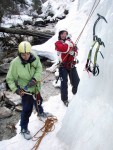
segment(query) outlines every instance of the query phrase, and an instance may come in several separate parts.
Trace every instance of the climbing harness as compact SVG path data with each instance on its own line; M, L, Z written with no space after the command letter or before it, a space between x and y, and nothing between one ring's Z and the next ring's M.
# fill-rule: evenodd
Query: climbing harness
M87 60L85 67L85 69L88 73L91 72L94 76L98 76L99 74L99 67L97 63L97 56L99 51L100 53L101 55L103 59L104 59L104 58L103 54L99 50L101 45L105 47L105 45L103 41L102 42L101 38L98 37L95 33L96 26L100 19L103 19L107 24L107 21L104 17L99 14L98 15L97 13L98 17L94 24L93 29L93 43L89 52ZM92 63L92 53L95 46L96 46L96 50L94 56L94 60Z
M84 30L85 30L86 26L91 18L93 14L98 6L101 0L95 0L92 7L87 19L85 24L83 28L75 42L75 46L77 47L77 45L82 35ZM50 73L39 82L42 82L46 79L52 74ZM56 63L56 68L52 71L55 71L57 67L58 68L59 68L61 64L60 61L57 65ZM71 50L70 49L64 58L63 61L67 58L68 55Z
M56 117L52 116L51 117L47 117L46 121L45 122L43 121L44 122L44 126L34 135L32 140L35 141L37 141L33 148L30 150L36 150L38 149L41 142L44 136L48 134L48 133L53 131L55 129L55 125L54 124L58 121ZM87 20L86 21L86 22L82 30L77 39L75 43L75 46L77 46L78 41L79 41L82 34L86 26L93 14L95 10L99 4L100 0L95 0L94 4L93 5ZM51 73L49 74L44 78L39 82L43 82L45 79L49 77ZM70 49L66 55L63 60L65 60L68 55L70 51ZM37 134L40 132L42 132L42 135L41 136L37 136ZM57 67L60 67L61 63L59 63L55 66ZM55 67L54 72L56 69Z

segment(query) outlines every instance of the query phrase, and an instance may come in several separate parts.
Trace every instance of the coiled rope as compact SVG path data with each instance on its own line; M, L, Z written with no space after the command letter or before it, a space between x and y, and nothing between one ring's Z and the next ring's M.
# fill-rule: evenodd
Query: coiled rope
M36 143L31 150L36 150L38 149L41 142L45 135L46 135L50 132L52 132L55 128L55 124L58 120L56 117L52 116L50 117L48 117L45 122L43 121L44 122L44 126L33 136L32 140L35 141L36 141ZM77 39L76 40L75 44L77 45L80 39L82 34L83 34L83 32L86 27L86 26L91 18L96 9L99 4L101 0L95 0L90 12L87 19L85 24ZM40 81L41 82L42 82L49 77L51 73L49 74ZM70 51L68 51L68 53L66 55L63 60L65 60L68 55ZM42 135L40 136L38 136L39 132L42 132ZM56 66L58 67L62 64L60 63ZM54 71L57 69L55 68L53 71Z
M56 117L52 116L51 117L47 117L46 121L45 122L43 121L44 122L44 126L33 136L32 140L35 141L36 141L36 142L32 149L30 150L37 150L38 149L41 142L45 135L46 135L50 132L52 132L55 128L55 123L58 121ZM37 135L41 132L42 132L42 135L40 136Z

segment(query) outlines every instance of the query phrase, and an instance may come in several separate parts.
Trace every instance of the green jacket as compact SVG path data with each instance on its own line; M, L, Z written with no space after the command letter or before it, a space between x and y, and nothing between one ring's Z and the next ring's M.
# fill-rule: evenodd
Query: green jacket
M36 59L31 63L26 63L28 64L23 65L21 60L18 55L10 64L9 70L6 77L6 80L11 90L14 92L16 91L18 87L17 85L19 85L20 88L24 88L32 78L35 78L37 82L37 85L32 87L28 88L28 92L34 93L38 93L39 92L41 87L41 83L40 80L41 82L42 70L42 66L40 60L38 56L35 56Z

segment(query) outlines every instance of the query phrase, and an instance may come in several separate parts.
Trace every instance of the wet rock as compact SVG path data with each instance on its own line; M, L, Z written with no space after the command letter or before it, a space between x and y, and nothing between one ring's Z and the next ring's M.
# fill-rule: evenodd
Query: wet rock
M3 97L3 93L1 91L0 93L0 103L2 101Z
M23 24L26 25L32 25L32 21L28 20L25 20Z
M21 112L22 110L22 106L16 106L15 109L16 111Z
M3 63L5 64L1 64L0 67L0 74L6 74L9 68L9 65L11 64L7 63Z
M42 7L39 6L37 10L37 13L40 15L42 12Z
M5 57L6 53L1 51L3 50L1 48L0 53L0 60L1 60Z
M5 102L6 101L1 100L0 105L0 107L2 107L6 105Z
M16 130L15 124L11 123L8 123L6 127L7 128L13 131L14 130Z
M44 64L47 68L48 67L52 66L52 62L48 59L44 61L43 62L43 66Z
M50 17L52 16L47 16L44 20L46 24L54 23L58 22L58 19L54 18Z
M49 12L48 15L48 16L53 17L54 15L54 13L53 12Z
M5 100L6 104L7 104L11 105L16 106L20 104L21 104L21 97L16 94L15 94L11 92L5 92Z
M61 20L66 18L66 16L59 16L55 18Z
M2 83L0 83L0 91L1 95L4 95L4 91L6 91L6 83L4 82Z
M46 24L42 18L39 18L35 21L34 26L42 27L45 27L46 25Z
M33 20L38 18L38 14L33 14L32 17Z
M9 57L11 58L6 58L1 61L4 63L10 63L13 59L15 57Z
M12 114L11 110L5 107L0 107L0 119L6 118L12 116Z

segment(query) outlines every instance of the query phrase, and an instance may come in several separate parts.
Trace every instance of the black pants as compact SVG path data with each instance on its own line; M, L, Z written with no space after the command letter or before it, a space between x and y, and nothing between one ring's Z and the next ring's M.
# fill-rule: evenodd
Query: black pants
M78 85L80 80L76 69L75 67L71 68L70 70L65 68L66 67L60 67L59 70L59 74L61 81L61 100L63 101L67 101L68 99L68 74L69 76L72 87L72 93L74 94L78 93L77 92Z
M39 104L37 108L36 101L36 99L35 101L32 95L23 94L25 95L23 96L22 97L22 105L23 109L21 115L21 122L20 123L21 129L27 129L28 128L29 118L31 115L33 108L33 103L35 107L37 111L37 112L42 113L43 111L42 105L41 107L42 101L43 100L41 97L40 106Z

